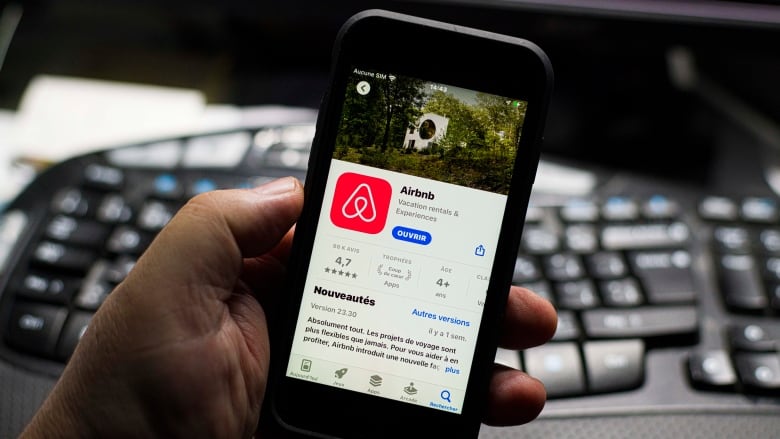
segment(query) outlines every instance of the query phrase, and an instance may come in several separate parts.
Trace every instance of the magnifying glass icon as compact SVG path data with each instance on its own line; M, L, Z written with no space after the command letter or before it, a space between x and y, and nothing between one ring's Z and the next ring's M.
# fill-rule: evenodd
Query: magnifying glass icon
M441 399L451 403L451 395L450 391L445 389L446 390L442 390L440 394Z

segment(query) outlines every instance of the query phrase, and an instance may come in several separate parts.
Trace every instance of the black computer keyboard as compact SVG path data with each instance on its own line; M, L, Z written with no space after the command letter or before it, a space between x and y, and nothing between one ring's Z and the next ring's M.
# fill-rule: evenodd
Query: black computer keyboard
M771 415L775 426L780 412L780 212L777 199L768 195L720 197L694 190L655 191L651 184L635 191L622 184L620 192L597 189L586 197L532 196L513 281L549 299L558 308L559 326L551 343L520 353L499 352L499 361L524 369L545 382L550 400L541 418L649 412L676 413L707 411ZM253 186L283 175L305 176L314 123L275 125L188 136L90 153L53 166L34 180L0 217L0 362L51 378L59 375L95 311L129 271L155 235L192 195L215 189Z
M514 276L515 284L527 286L550 300L558 307L559 325L551 343L523 352L524 369L544 382L551 398L630 390L642 386L645 376L645 351L671 347L690 346L687 364L672 373L687 373L691 386L705 390L739 392L749 394L780 394L780 230L777 226L780 212L776 200L765 197L749 197L741 200L712 196L703 197L698 205L700 236L693 235L690 224L682 219L682 206L665 196L655 195L641 199L612 195L601 201L577 199L552 208L533 208L529 213ZM698 302L702 295L715 295L729 313L746 315L741 321L717 322L714 331L722 334L722 343L697 350L706 315ZM693 240L708 236L718 284L717 291L705 291L695 282Z
M138 257L185 202L197 193L224 188L251 187L289 174L304 180L314 128L313 124L293 124L186 137L130 146L78 157L53 167L40 176L9 206L0 223L0 289L2 293L2 357L13 364L49 374L58 374L70 356L93 315L113 289L130 271Z

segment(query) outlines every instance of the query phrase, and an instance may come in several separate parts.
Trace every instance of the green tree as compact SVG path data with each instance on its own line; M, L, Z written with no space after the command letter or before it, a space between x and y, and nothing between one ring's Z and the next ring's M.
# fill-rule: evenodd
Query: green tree
M386 80L381 84L384 97L384 131L380 147L382 151L386 151L390 143L398 148L402 147L404 137L409 126L415 123L422 113L421 109L425 98L424 87L425 83L421 80L405 77L398 77L394 80Z
M486 112L487 121L491 125L488 129L491 135L491 143L497 156L504 158L514 157L516 147L520 137L525 114L526 103L523 101L513 101L509 104L505 98L494 95L479 93L477 95L477 106Z
M484 144L485 136L484 125L474 108L458 99L454 96L440 91L434 91L425 105L424 111L441 115L449 119L447 130L440 142L445 149L464 147L478 147Z
M345 96L338 138L336 143L337 149L337 157L346 154L346 148L356 148L360 149L374 145L377 138L382 134L383 126L381 122L384 114L385 96L381 89L374 87L368 95L360 95L351 80L345 92Z

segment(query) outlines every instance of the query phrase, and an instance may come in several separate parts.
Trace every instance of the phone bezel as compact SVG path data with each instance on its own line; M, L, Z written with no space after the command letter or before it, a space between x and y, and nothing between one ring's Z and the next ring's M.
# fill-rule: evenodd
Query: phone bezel
M457 434L458 438L477 434L501 323L529 196L539 158L542 129L552 86L552 70L546 55L535 45L525 40L380 10L370 10L353 16L341 29L334 47L330 86L321 107L305 185L305 205L297 226L288 272L287 298L275 319L272 372L269 385L271 409L277 421L288 429L324 437L395 437L410 432L403 426L409 421L415 434ZM323 198L349 74L355 68L403 75L527 101L528 105L515 163L514 174L506 206L474 355L474 361L461 414L457 414L286 377L285 373L303 290ZM421 41L440 50L436 62L410 63L405 48ZM463 58L501 61L506 67L464 68ZM312 410L303 410L313 401ZM426 422L415 422L421 416Z

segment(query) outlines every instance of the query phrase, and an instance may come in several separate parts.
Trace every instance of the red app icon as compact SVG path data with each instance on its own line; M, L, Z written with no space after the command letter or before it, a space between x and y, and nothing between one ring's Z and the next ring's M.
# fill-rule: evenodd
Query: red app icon
M392 192L391 185L385 180L379 178L353 173L344 173L337 179L330 215L332 223L338 227L370 234L377 234L383 230L386 223Z

